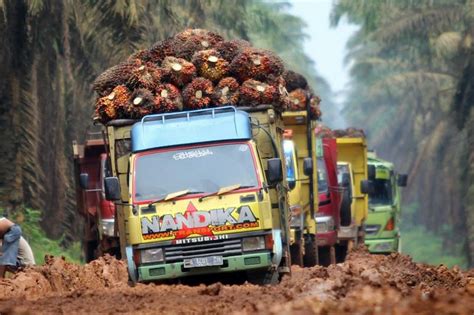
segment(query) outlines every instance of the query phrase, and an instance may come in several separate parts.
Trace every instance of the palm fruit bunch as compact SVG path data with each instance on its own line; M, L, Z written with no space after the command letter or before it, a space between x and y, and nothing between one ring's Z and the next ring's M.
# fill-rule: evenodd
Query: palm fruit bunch
M218 43L224 41L223 37L216 33L207 30L201 29L186 29L184 32L178 33L175 37L176 42L175 49L175 56L179 58L183 58L190 61L195 53L202 50L206 50L214 47Z
M267 81L272 78L276 78L282 74L284 68L282 60L271 52L265 50L249 47L243 49L233 60L230 65L231 72L241 83L249 79L263 81Z
M252 46L251 45L248 41L236 39L237 40L223 41L220 42L215 45L215 48L221 56L223 58L230 63L244 48L248 48Z
M302 75L298 73L291 70L287 70L283 72L283 77L285 81L287 90L291 92L297 89L303 89L303 90L308 88L308 84L306 78Z
M178 87L182 87L193 80L196 76L196 67L190 62L184 59L168 56L163 60L162 67L163 68L169 71L169 82Z
M147 89L151 91L155 90L163 78L167 76L170 70L162 68L159 68L150 62L140 62L132 69L131 74L127 83L127 86L132 89L141 88Z
M304 110L306 109L307 95L307 91L303 89L299 88L298 88L290 92L289 93L289 99L290 105L289 110L294 111Z
M105 71L96 78L92 86L93 90L97 92L99 96L105 96L109 95L116 86L121 85L125 85L129 80L132 75L133 70L135 69L137 65L141 65L141 61L135 59L125 62L121 63L110 68Z
M351 127L344 129L340 129L334 130L334 133L335 137L355 138L360 138L358 137L366 138L365 133L362 129L358 129L353 127Z
M158 113L180 111L183 109L183 102L181 94L179 89L175 86L171 84L160 84L155 91L155 96L154 101L155 107Z
M240 92L239 90L240 86L236 79L232 77L226 77L219 81L219 82L215 88L212 97L213 104L217 106L224 105L230 105L234 106L238 105Z
M210 106L212 101L212 97L214 90L212 82L210 80L200 77L196 78L184 88L182 93L183 95L184 107L189 110L206 108Z
M334 138L335 136L334 132L328 127L324 125L320 124L319 123L315 129L316 136L322 138Z
M130 101L129 114L130 118L137 119L149 114L157 113L158 111L155 106L153 93L150 90L142 88L134 90L131 96Z
M313 93L311 93L310 96L310 118L314 120L318 120L321 119L322 113L321 109L320 108L320 104L321 100L319 96L318 96Z
M279 99L280 95L278 89L273 85L262 82L255 80L250 79L245 81L240 88L240 99L239 104L242 106L249 106L253 107L262 104L275 104L275 110L280 112L283 111L280 104Z
M176 56L177 42L176 38L168 38L160 42L155 43L148 51L148 54L145 55L150 61L156 64L161 64L166 57L171 56L173 57Z
M203 50L195 53L192 59L192 63L194 64L197 69L198 75L210 80L214 82L218 81L228 74L229 68L229 63L219 56L221 55L214 49L209 49L207 50Z
M106 122L115 119L119 118L123 118L127 116L127 110L129 106L130 96L130 92L126 86L122 85L117 85L112 91L109 95L98 98L96 104L96 108L95 117L101 121Z

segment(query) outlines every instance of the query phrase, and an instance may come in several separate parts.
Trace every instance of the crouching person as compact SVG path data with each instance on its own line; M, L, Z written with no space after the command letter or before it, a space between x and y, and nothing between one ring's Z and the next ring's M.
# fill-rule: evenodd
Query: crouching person
M20 240L22 233L20 226L11 221L4 217L0 217L0 238L2 241L2 252L0 258L0 278L4 278L7 268L9 271L16 270L18 266L18 256Z

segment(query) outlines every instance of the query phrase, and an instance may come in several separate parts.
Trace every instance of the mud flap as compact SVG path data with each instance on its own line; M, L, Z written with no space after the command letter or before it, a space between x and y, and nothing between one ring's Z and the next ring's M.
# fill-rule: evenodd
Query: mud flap
M275 269L276 269L280 266L282 259L283 253L282 238L282 234L280 229L275 229L272 231L272 235L274 242L273 250L274 254L272 258L272 264Z
M137 269L135 263L133 259L133 250L132 246L128 246L124 249L126 250L126 255L127 263L129 278L132 283L132 285L136 284L138 281Z

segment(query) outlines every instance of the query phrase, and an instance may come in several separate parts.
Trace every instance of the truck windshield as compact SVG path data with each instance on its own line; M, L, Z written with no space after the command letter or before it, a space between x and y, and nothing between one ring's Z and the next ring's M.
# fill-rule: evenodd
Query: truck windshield
M373 193L369 193L369 204L374 205L391 205L392 203L392 186L390 180L384 179L376 179L372 180L374 187Z
M284 150L286 166L287 174L287 180L290 181L294 181L296 180L295 173L295 162L293 156L294 158L294 146L292 141L290 140L284 140Z
M135 200L139 201L159 199L168 194L179 191L188 190L192 193L205 193L214 192L223 187L237 184L243 187L258 187L258 182L256 169L250 146L244 142L239 144L226 144L165 151L142 155L137 158L135 166Z
M317 160L317 165L318 173L317 171L318 178L317 176L318 182L318 191L319 193L328 191L328 180L327 171L324 159L322 157L318 157Z

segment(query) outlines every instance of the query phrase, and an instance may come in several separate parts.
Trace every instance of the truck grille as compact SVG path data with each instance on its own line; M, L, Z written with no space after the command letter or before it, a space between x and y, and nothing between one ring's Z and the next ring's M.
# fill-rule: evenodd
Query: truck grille
M373 235L377 234L380 228L380 225L366 225L365 227L365 231L366 235Z
M218 255L223 257L233 255L237 255L242 253L242 246L241 239L229 239L227 240L221 240L202 243L186 244L174 245L165 247L165 260L167 263L181 261L184 259L189 258L212 256Z

